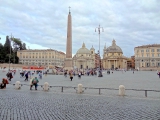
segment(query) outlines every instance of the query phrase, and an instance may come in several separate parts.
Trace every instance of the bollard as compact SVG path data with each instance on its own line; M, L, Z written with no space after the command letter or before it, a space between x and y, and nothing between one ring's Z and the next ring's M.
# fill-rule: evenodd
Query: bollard
M120 96L124 96L125 94L125 86L124 85L120 85L119 88L119 94Z
M83 92L82 88L83 90L83 85L82 84L78 84L78 93L82 93Z
M49 89L49 83L47 82L45 82L43 86L43 90L46 91L50 90Z
M145 97L147 97L147 90L145 90Z
M100 93L100 87L99 89L99 95Z
M15 85L15 89L20 89L21 88L21 84L20 81L16 81Z
M63 92L63 88L62 86L61 92Z

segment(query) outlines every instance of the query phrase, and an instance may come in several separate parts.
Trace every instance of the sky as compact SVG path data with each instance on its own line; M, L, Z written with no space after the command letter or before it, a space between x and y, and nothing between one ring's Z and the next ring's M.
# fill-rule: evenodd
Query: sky
M0 43L4 44L7 35L12 36L16 38L20 38L22 42L26 43L26 47L30 49L53 49L64 52L66 51L67 29L67 22L69 10L69 6L71 7L70 9L72 17L72 53L73 55L82 47L83 41L89 50L93 45L96 53L99 49L99 37L98 30L96 33L95 30L99 25L104 28L104 32L100 31L100 51L101 57L103 53L103 49L105 45L108 47L112 45L112 40L115 39L118 46L121 47L124 56L129 57L134 55L134 47L143 45L152 44L160 44L160 0L26 0L28 1L20 0L0 0L0 36L1 38Z

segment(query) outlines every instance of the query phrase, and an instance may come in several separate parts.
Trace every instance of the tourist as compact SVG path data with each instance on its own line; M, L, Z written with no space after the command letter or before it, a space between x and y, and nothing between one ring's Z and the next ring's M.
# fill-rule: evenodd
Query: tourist
M6 75L9 81L11 81L12 77L13 79L12 73L10 70Z
M69 73L70 77L71 82L73 78L73 76L72 72Z
M159 79L160 77L160 72L156 74L159 75Z
M28 81L28 72L25 73L25 77L26 77L24 81Z
M67 77L67 70L64 71L64 76Z
M30 83L31 85L30 86L30 90L32 90L32 86L35 86L35 90L37 90L38 82L39 82L37 78L38 77L36 77L32 79L32 83Z
M78 76L79 80L81 77L81 72L79 71Z
M7 79L3 78L2 81L2 83L0 83L0 89L5 89L6 88L6 84L9 84Z

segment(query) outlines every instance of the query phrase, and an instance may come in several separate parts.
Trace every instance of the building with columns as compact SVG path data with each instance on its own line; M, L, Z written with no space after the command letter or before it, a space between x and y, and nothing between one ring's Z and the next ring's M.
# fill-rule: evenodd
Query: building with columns
M123 57L123 52L121 48L120 47L116 45L116 42L113 38L112 45L107 48L106 45L104 46L103 53L102 65L104 69L127 69L127 60L128 58L124 56Z
M99 58L95 52L95 50L92 45L92 48L90 50L86 48L85 43L83 43L82 46L73 57L73 64L74 68L83 69L88 69L95 68L99 63L96 62L99 61L95 58Z
M28 49L30 50L21 50L17 51L17 55L19 59L19 63L21 64L28 65L45 66L64 66L65 55L66 54L60 51L55 50L51 49L41 50L34 49L36 50Z
M160 44L154 44L152 45L147 45L139 46L134 48L135 60L135 69L142 70L157 70L159 69L160 71Z

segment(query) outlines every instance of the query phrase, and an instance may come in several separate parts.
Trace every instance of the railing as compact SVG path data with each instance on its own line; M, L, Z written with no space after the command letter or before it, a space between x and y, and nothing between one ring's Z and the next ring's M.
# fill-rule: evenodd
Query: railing
M84 87L83 86L84 90L91 89L98 89L99 93L100 96L101 93L101 89L114 90L118 90L120 89L110 88L100 88L88 87ZM126 90L139 91L144 91L145 93L145 97L147 97L147 92L150 91L156 92L160 92L160 90L153 90L139 89L124 89ZM54 88L58 87L61 88L61 92L65 91L64 90L64 88L72 88L76 90L77 91L76 87L77 88L78 87L66 86L49 86L50 88L54 87L52 88L56 87ZM21 86L26 85L27 86L31 86L28 84L21 84ZM42 87L44 86L42 85L37 85ZM11 84L14 85L16 84Z

